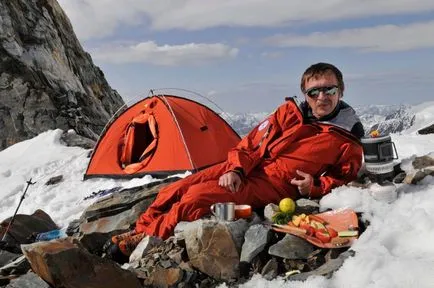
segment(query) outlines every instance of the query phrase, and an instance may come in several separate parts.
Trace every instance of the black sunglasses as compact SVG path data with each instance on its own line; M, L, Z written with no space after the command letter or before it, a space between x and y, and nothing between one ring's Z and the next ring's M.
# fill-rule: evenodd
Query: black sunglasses
M314 87L309 89L305 91L306 95L310 97L311 98L317 98L320 94L320 92L324 92L326 96L333 96L337 94L339 88L337 87L339 86L333 85L335 86L319 87Z

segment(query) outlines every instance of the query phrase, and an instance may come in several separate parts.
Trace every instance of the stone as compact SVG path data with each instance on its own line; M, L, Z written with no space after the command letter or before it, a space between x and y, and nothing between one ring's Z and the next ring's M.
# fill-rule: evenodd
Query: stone
M403 182L406 184L416 184L422 180L428 175L426 172L419 170L416 171L412 173L407 174Z
M0 250L0 267L2 267L7 264L11 262L15 259L22 255L14 253L12 253L8 251L4 250Z
M417 157L413 160L412 165L414 168L419 170L430 166L434 166L434 158L431 157L427 155L423 155L425 156Z
M349 250L339 255L336 259L332 259L326 262L326 263L314 270L309 272L306 272L289 276L290 281L304 281L309 277L315 275L320 276L324 276L328 278L336 271L342 266L345 260L346 259L355 255L355 251Z
M182 270L178 268L170 268L166 269L158 266L156 268L150 276L145 279L144 283L145 285L149 285L153 287L173 287L177 284L182 280L184 274L183 270Z
M268 253L271 255L288 259L307 259L314 250L314 246L305 240L298 237L290 234L286 234L282 240L275 244L270 247Z
M429 134L433 134L434 132L434 124L431 125L426 127L419 130L418 131L419 134L424 135Z
M146 253L154 247L162 243L163 242L161 238L156 237L152 236L146 236L146 237L142 239L135 249L131 254L129 258L129 262L131 263L139 261Z
M67 146L72 147L70 146L76 147L80 147L86 149L92 149L95 147L96 141L80 135L75 132L75 131L71 129L61 134L60 141L66 145Z
M270 280L276 278L279 273L278 270L278 263L276 259L275 258L271 258L263 268L261 272L261 274L265 279Z
M296 209L294 213L294 214L298 215L303 213L307 215L310 214L318 213L319 211L320 206L318 202L318 201L302 198L301 198L296 201Z
M54 230L59 228L58 227L51 218L51 217L42 210L38 209L33 214L29 215L21 214L17 214L14 220L13 224L10 228L5 240L7 242L15 243L16 245L29 243L33 241L32 237L37 234ZM1 240L5 231L1 227L7 227L9 222L13 218L11 217L6 219L0 223L0 238Z
M57 1L34 1L13 0L0 2L1 15L0 20L1 33L0 44L0 131L0 150L21 141L34 137L44 131L58 128L66 131L72 128L80 135L96 140L111 117L124 103L120 95L110 87L101 70L95 66L90 55L84 51L74 32L71 24L68 18Z
M271 204L266 205L264 209L264 216L265 220L271 223L273 222L272 217L273 217L275 213L279 212L280 211L279 206L273 203L269 203Z
M137 187L123 189L97 201L86 209L83 213L80 219L81 223L79 227L79 231L86 234L95 232L102 233L108 233L115 230L129 230L135 223L137 219L151 204L154 200L160 189L170 183L180 179L176 177L172 177L162 181L158 181Z
M250 263L254 257L258 255L263 250L270 240L271 234L270 228L268 228L260 224L250 226L250 227L245 234L245 240L241 251L240 262L246 262Z
M398 184L402 183L407 175L406 172L401 172L399 173L394 177L392 182Z
M60 175L52 177L44 184L48 186L49 185L54 185L59 183L63 181L63 175Z
M36 274L32 272L23 275L18 278L11 280L10 283L4 288L50 288L50 285L44 281Z
M238 278L239 274L238 266L239 264L239 254L237 246L228 227L223 223L212 221L199 220L198 223L189 226L183 233L185 240L187 252L191 265L200 271L218 280L229 280Z
M0 275L18 275L25 274L30 269L30 265L28 261L24 255L19 256L21 257L16 258L16 259L0 268Z
M125 287L138 288L142 286L134 274L128 270L124 270L115 262L95 256L83 249L72 243L70 238L64 238L66 239L54 240L47 242L40 242L21 246L25 256L29 261L33 271L37 274L44 280L54 287L77 288L86 288L101 287L110 288Z

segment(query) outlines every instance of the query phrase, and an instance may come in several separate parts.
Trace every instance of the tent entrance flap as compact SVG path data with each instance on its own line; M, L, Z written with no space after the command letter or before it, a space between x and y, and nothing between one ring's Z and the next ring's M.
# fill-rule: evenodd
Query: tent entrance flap
M155 119L152 114L144 113L134 118L132 122L129 124L125 133L124 142L121 155L121 166L124 168L131 164L140 163L141 168L146 165L150 159L157 146L157 132Z

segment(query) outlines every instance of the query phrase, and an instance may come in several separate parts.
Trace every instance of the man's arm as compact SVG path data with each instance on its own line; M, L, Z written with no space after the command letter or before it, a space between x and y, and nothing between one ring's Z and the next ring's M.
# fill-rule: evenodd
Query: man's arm
M343 152L341 157L337 163L327 171L325 175L318 178L314 178L310 192L308 196L313 198L321 197L330 192L333 188L344 185L357 178L357 173L361 167L363 154L363 150L361 146L354 143L347 143L343 148Z

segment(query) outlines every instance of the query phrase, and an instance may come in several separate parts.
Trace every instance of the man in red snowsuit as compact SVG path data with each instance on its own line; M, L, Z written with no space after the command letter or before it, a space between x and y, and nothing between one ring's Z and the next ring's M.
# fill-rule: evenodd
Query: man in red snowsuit
M353 109L341 100L344 89L342 73L334 66L326 63L318 63L308 68L302 76L301 87L306 100L299 104L296 98L290 98L271 115L250 132L236 147L229 151L227 161L216 165L178 181L161 189L155 201L137 220L135 230L128 234L113 237L112 241L118 244L123 253L129 255L135 246L146 235L153 235L165 239L172 235L176 224L181 221L194 221L209 213L211 205L218 202L234 202L238 204L249 204L254 208L263 207L270 203L278 203L282 198L321 197L333 188L347 183L355 179L361 165L363 152L359 139L364 135L363 127Z

